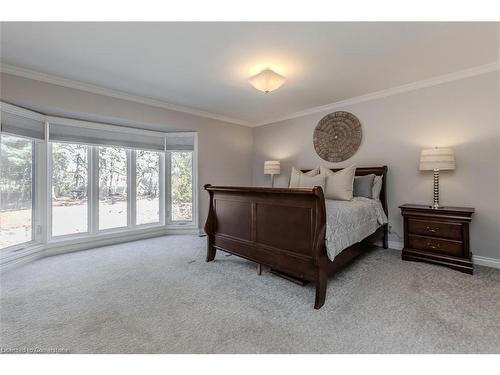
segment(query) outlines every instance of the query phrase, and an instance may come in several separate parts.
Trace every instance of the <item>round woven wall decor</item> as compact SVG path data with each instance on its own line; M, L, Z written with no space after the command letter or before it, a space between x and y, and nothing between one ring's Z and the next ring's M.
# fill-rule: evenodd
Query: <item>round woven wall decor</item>
M361 125L357 117L348 112L342 111L338 111L327 115L321 119L315 129L313 137L313 141L315 149L318 155L323 159L330 162L337 162L346 160L353 156L360 146L362 138L362 130Z

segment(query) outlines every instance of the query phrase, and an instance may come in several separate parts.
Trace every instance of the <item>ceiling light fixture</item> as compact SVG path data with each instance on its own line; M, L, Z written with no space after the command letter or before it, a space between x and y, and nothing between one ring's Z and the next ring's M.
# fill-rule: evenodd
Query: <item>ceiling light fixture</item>
M266 69L248 79L249 83L255 88L267 94L268 93L277 89L281 87L285 83L286 78L276 73L270 69Z

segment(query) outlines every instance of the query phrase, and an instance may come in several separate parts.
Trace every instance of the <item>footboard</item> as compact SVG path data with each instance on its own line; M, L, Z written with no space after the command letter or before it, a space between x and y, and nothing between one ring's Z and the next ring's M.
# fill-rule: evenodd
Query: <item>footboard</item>
M205 188L210 195L210 208L205 228L208 238L207 261L213 260L217 249L240 256L260 264L264 264L297 277L317 283L324 278L326 283L326 265L328 261L325 248L326 219L324 194L320 187L310 188L267 188L212 186L206 184ZM318 309L323 302L316 300L316 306Z

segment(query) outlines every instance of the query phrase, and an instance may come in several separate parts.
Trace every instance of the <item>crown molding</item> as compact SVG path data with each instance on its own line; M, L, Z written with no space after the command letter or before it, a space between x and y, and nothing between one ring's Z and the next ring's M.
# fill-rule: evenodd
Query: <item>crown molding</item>
M173 104L151 98L135 95L82 82L68 79L7 64L0 64L0 72L21 77L35 80L60 86L84 91L92 93L143 104L193 115L244 126L253 126L253 124L244 120L236 119L213 113Z
M500 70L500 61L483 65L407 84L390 88L332 103L295 112L288 115L275 118L260 122L250 122L204 111L172 104L152 98L144 97L102 87L38 72L32 70L21 68L7 64L0 64L0 72L13 75L88 92L143 104L189 114L201 117L249 127L257 127L267 125L271 125L279 122L304 116L333 110L343 108L347 106L392 96L441 84Z
M345 107L351 105L388 97L429 87L466 78L484 74L500 70L500 61L484 65L468 69L415 82L359 96L321 106L311 108L300 111L284 116L272 119L253 125L255 127L274 124L279 122L304 116L333 110Z

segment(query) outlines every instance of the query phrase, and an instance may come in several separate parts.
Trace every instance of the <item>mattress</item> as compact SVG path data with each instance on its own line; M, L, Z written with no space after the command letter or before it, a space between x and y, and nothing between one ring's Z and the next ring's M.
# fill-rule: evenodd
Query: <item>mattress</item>
M365 238L372 234L381 226L387 223L387 217L384 211L380 200L371 199L363 197L354 197L352 201L326 200L326 246L329 259L333 261L336 256L345 249L350 246L361 241Z

